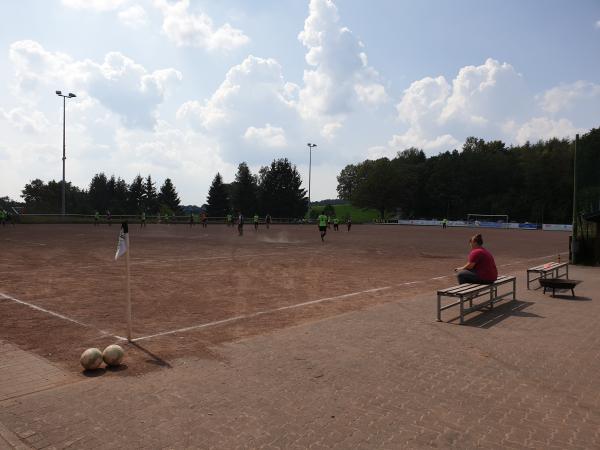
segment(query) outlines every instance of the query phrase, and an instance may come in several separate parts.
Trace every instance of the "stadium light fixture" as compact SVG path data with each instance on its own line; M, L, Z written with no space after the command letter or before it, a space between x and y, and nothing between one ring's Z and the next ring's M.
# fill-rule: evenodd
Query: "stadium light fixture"
M312 153L312 149L317 146L317 144L307 143L307 145L309 148L309 173L308 194L308 205L309 215L310 213L310 208L311 188L311 171Z
M63 98L63 146L62 169L62 178L61 195L62 199L61 210L61 214L64 216L66 213L65 190L65 162L66 158L65 153L65 128L66 106L66 99L76 97L76 94L70 93L67 95L63 95L62 91L58 90L54 92L59 96Z

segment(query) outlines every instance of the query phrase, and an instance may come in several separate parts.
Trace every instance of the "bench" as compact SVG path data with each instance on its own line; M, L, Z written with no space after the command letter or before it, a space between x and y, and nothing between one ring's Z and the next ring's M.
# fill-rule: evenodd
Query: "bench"
M551 278L555 279L559 278L564 277L568 279L569 274L568 263L550 262L552 263L548 263L527 269L527 289L530 290L530 284L535 281L547 278ZM530 274L539 275L534 278L530 278ZM560 273L562 268L564 273Z
M441 315L442 311L458 305L460 310L460 323L463 324L465 315L477 310L481 310L485 307L492 309L494 304L506 297L512 295L512 299L516 301L516 276L501 275L493 284L476 284L468 283L455 286L437 291L437 320L442 322ZM442 305L442 297L449 297L459 300L446 305ZM505 285L512 288L511 290L502 294L498 294L498 288ZM473 300L486 296L486 300L482 302L474 304ZM464 304L468 302L468 307Z

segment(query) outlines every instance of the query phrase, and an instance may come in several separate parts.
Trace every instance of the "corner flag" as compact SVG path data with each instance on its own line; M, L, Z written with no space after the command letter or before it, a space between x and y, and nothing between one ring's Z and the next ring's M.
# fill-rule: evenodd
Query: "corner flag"
M117 250L115 256L115 261L121 256L125 254L128 250L129 239L128 238L128 223L123 221L121 228L118 240Z
M129 246L128 223L126 222L122 222L121 228L118 241L117 250L115 256L116 261L121 255L126 255L126 309L127 331L127 338L130 343L132 340L132 325L131 302L130 273L129 250L130 244Z

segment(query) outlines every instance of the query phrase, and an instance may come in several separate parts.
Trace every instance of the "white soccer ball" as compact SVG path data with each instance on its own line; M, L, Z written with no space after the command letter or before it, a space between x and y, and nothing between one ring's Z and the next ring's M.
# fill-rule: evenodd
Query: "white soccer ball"
M102 357L105 363L109 366L116 366L120 365L124 355L124 350L118 345L115 344L107 346L102 354Z
M80 358L80 362L84 369L89 370L93 370L98 368L101 364L103 359L102 354L99 349L95 348L87 348L82 354Z

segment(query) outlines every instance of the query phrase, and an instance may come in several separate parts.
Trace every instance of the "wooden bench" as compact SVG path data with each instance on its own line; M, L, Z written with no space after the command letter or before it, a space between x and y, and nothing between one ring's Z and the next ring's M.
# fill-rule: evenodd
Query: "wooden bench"
M535 281L547 278L551 278L556 279L563 277L568 279L569 275L568 263L551 262L537 266L527 269L527 289L530 290L530 284ZM538 276L534 278L530 278L530 274L537 274ZM560 273L561 269L565 269L563 273Z
M465 315L477 310L481 310L485 307L492 309L494 304L506 297L512 295L512 299L516 300L516 276L511 276L501 275L493 284L474 284L468 283L455 286L437 291L437 320L442 322L441 315L442 311L458 305L460 310L460 323L463 324ZM449 297L459 300L446 305L442 305L442 297ZM513 288L509 291L499 295L498 288L505 285ZM474 304L473 300L486 296L486 301ZM468 307L464 304L468 302Z

